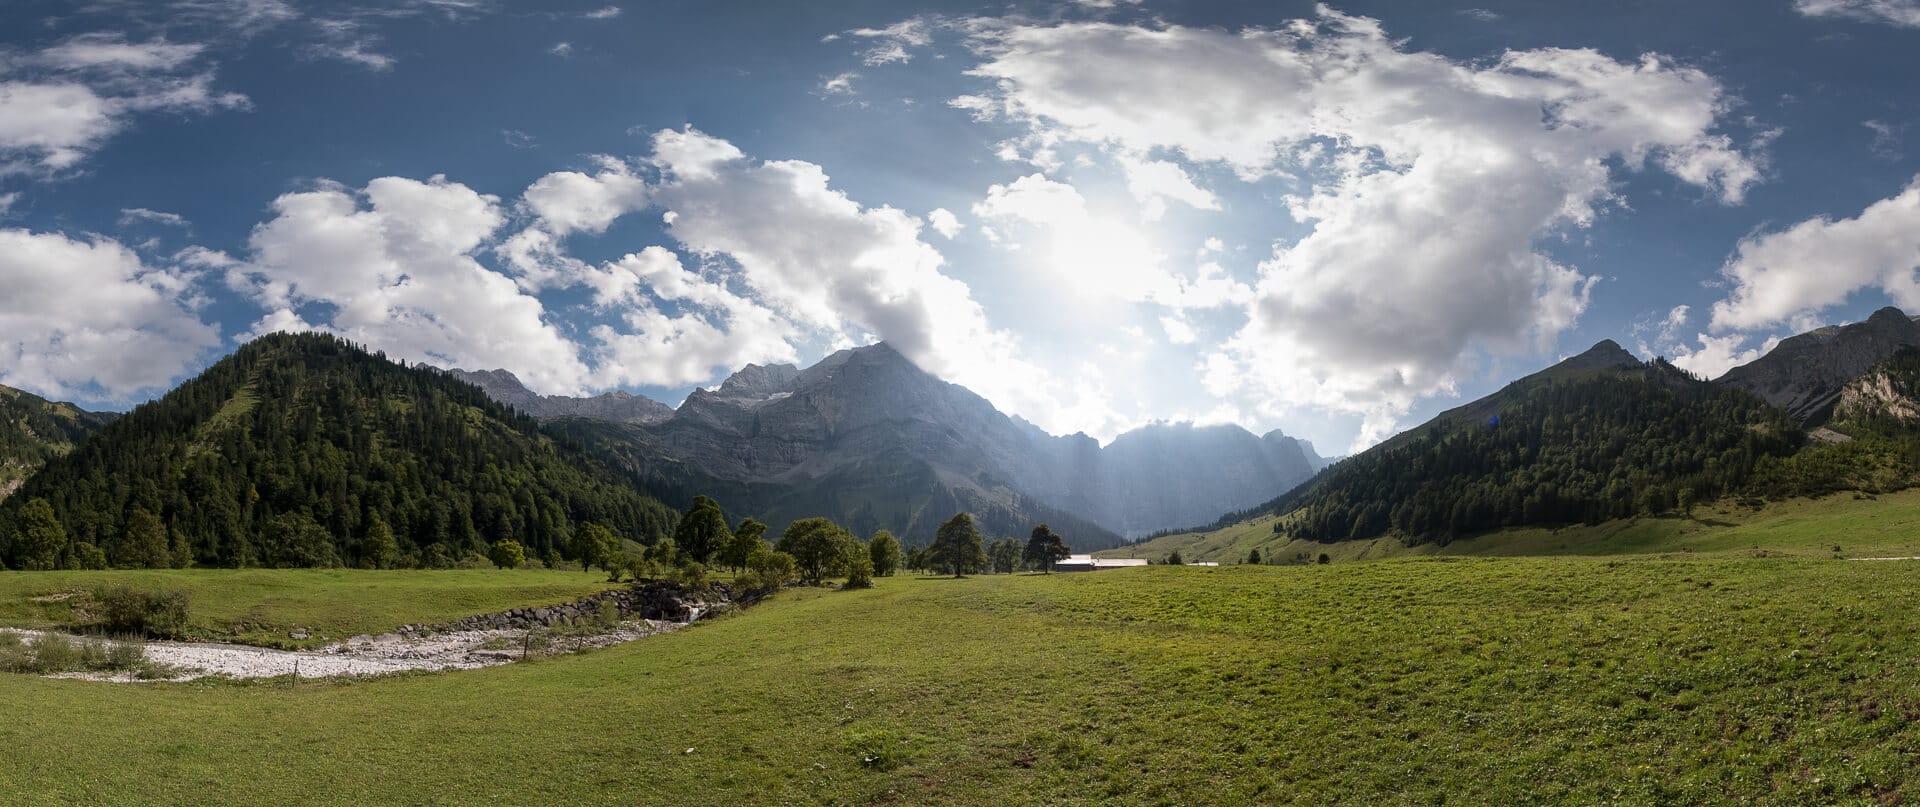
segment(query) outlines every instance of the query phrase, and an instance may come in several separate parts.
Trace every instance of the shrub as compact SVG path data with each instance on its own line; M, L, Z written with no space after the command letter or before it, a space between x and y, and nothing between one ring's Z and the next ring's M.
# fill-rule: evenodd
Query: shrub
M46 673L70 670L75 668L80 658L80 653L73 640L64 634L54 633L45 633L36 638L32 644L32 669L36 672Z
M864 589L873 587L873 564L870 557L859 544L855 543L847 561L847 577L842 589Z
M674 580L692 591L705 591L708 586L708 580L707 569L705 565L696 561L689 561L680 565L675 571Z
M489 558L496 567L503 570L516 569L525 564L526 556L522 545L515 541L503 539L494 543L489 551Z
M106 643L104 663L110 670L131 670L142 666L145 661L145 649L143 643L136 637L126 637Z
M145 591L116 586L94 591L94 599L101 605L100 627L111 633L160 638L175 638L184 634L189 622L190 598L186 591Z

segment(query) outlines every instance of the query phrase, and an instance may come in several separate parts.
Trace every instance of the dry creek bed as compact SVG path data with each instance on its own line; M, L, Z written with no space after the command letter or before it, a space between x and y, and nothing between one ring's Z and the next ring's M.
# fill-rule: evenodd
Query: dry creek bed
M147 661L179 671L178 675L157 680L183 681L213 676L243 679L296 676L306 678L376 675L412 671L440 671L473 669L518 661L530 647L533 655L571 652L623 643L679 629L682 623L647 619L625 620L609 631L577 636L548 636L543 643L524 630L456 630L424 636L406 636L394 633L356 637L311 651L292 651L228 643L153 641L143 643ZM48 677L123 682L139 680L127 673L70 672ZM15 630L10 631L35 639L45 633L39 631Z

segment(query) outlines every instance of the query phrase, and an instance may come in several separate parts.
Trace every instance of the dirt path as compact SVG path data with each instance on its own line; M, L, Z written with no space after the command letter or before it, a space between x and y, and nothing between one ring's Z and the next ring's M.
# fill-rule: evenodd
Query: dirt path
M532 641L527 630L468 630L411 638L393 634L361 636L312 651L289 651L235 644L155 641L144 644L147 660L181 670L181 674L168 680L181 681L213 676L240 678L365 676L407 671L439 671L480 668L517 661ZM532 647L533 655L569 652L627 642L678 629L681 623L652 620L631 620L608 632L578 637L555 637L548 648ZM134 680L127 674L87 673L62 673L51 677L123 682ZM32 637L40 634L34 631L13 631Z

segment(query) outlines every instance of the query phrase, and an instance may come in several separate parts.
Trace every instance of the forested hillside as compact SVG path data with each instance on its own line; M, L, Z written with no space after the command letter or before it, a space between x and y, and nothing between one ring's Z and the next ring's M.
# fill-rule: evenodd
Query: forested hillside
M84 565L102 560L127 565L195 564L233 566L385 565L412 561L431 564L482 550L496 539L515 539L537 558L565 552L574 527L587 522L602 524L643 543L670 532L676 515L594 462L540 432L535 422L489 400L479 389L432 368L399 365L331 336L274 334L252 342L171 393L117 420L71 453L50 463L0 506L0 551L11 566ZM46 547L43 500L64 534L55 550Z
M1649 365L1551 371L1526 379L1473 406L1480 419L1441 418L1390 443L1340 463L1303 490L1277 503L1274 511L1291 514L1276 528L1298 538L1325 541L1372 538L1394 531L1411 544L1448 541L1464 535L1508 526L1600 521L1646 513L1663 513L1744 489L1761 469L1799 449L1806 437L1790 416L1747 391L1704 383L1660 360Z
M0 385L0 498L7 496L26 478L50 459L68 453L79 443L114 419L115 415L88 412L68 403L51 402L37 396Z

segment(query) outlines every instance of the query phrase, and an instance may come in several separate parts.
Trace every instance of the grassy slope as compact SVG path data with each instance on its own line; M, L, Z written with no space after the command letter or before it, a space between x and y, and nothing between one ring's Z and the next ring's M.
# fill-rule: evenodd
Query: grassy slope
M1307 568L1135 569L1084 575L884 580L874 592L792 591L738 616L618 648L478 671L350 684L132 686L0 676L0 702L30 704L0 723L0 803L645 803L688 804L1360 803L1681 802L1828 803L1919 796L1920 644L1920 579L1909 564L1733 558L1407 560ZM875 740L909 757L891 772L863 767Z
M1814 500L1799 499L1773 503L1756 512L1727 502L1697 508L1694 518L1638 518L1593 526L1577 525L1555 529L1527 528L1503 530L1439 546L1429 544L1409 548L1390 538L1327 544L1283 539L1273 534L1273 515L1213 531L1166 536L1140 545L1097 553L1103 556L1161 558L1178 548L1187 561L1239 562L1257 547L1264 557L1290 559L1304 552L1311 558L1325 552L1338 561L1415 555L1424 556L1618 555L1670 552L1751 553L1755 548L1792 555L1829 557L1837 544L1845 556L1920 556L1920 490L1912 490L1861 499L1848 492Z
M145 570L100 572L44 572L0 574L0 624L18 627L70 625L74 618L72 600L36 603L32 599L112 585L185 590L190 594L194 627L204 636L283 646L310 646L362 633L380 633L408 623L435 623L527 605L550 604L574 600L609 587L601 572L464 570L435 571L277 570ZM306 641L293 641L287 636L297 626L314 634Z

